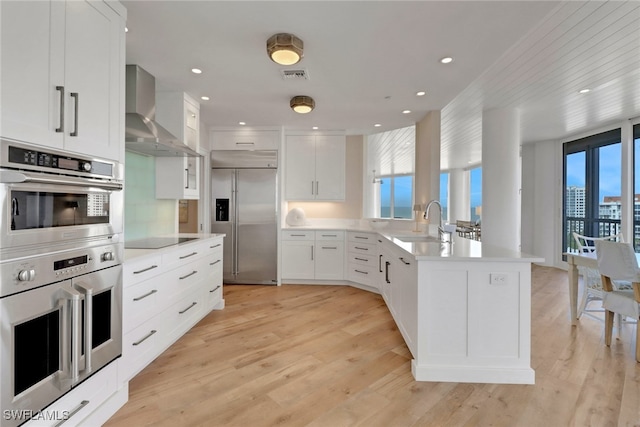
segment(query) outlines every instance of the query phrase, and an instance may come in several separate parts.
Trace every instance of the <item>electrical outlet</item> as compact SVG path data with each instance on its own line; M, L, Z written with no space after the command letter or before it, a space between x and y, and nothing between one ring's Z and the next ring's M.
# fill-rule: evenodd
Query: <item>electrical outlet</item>
M507 284L508 280L508 274L506 273L490 273L490 284L495 285L502 285Z

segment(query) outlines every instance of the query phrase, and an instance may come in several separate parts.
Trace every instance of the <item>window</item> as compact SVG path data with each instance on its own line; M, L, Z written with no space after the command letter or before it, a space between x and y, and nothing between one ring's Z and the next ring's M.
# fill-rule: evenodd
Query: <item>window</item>
M578 249L571 233L575 232L592 237L603 237L620 232L621 210L621 194L622 174L620 129L617 129L563 144L564 158L564 212L562 252Z
M471 221L475 222L479 221L481 217L482 199L482 167L478 167L470 170L470 217Z
M367 138L367 168L373 172L373 184L371 188L370 207L369 211L376 217L385 218L393 218L412 219L413 213L414 163L415 151L415 126L395 130L372 135Z
M440 174L440 202L442 206L443 216L443 221L449 221L448 210L448 203L449 181L449 173L445 172Z
M640 124L638 124L633 127L633 133L634 165L634 194L633 201L634 221L633 225L634 231L634 238L633 242L636 252L640 252L640 174Z

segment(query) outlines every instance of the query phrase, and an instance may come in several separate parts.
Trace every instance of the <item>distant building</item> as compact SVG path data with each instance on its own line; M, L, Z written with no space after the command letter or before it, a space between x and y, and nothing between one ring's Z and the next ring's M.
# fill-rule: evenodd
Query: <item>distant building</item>
M571 186L566 188L566 216L571 217L585 217L585 209L586 189L582 187Z

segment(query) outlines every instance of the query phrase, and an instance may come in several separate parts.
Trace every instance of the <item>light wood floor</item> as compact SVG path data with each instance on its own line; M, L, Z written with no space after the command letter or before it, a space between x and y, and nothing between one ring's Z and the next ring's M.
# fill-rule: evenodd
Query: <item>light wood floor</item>
M107 427L152 425L157 426L481 426L640 426L640 365L634 361L634 325L625 325L621 339L615 339L609 349L603 343L603 323L584 316L576 327L569 326L567 273L561 270L534 266L532 298L532 366L536 372L536 385L506 385L414 382L410 372L410 355L381 297L355 288L336 286L225 286L226 309L211 313L130 382L130 401L107 423Z

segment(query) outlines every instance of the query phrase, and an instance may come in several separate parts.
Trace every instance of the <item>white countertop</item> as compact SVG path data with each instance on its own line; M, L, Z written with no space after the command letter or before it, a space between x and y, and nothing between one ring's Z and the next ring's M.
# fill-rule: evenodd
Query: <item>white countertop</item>
M405 230L383 229L375 229L365 226L352 225L344 227L307 225L298 227L285 226L282 230L338 230L375 233L393 243L398 247L412 255L419 261L423 260L456 261L485 261L508 262L544 262L544 258L499 247L488 245L481 242L461 237L454 233L452 235L452 243L441 243L437 241L409 242L402 240L403 236L412 239L422 236L434 238L425 232L414 232Z
M185 245L196 244L202 241L202 240L220 237L224 237L226 234L214 233L178 233L172 234L153 237L185 237L194 238L197 240L192 240L175 245L165 247L156 249L125 249L125 255L124 253L125 262L135 258L153 254L157 254L167 250L171 250Z

